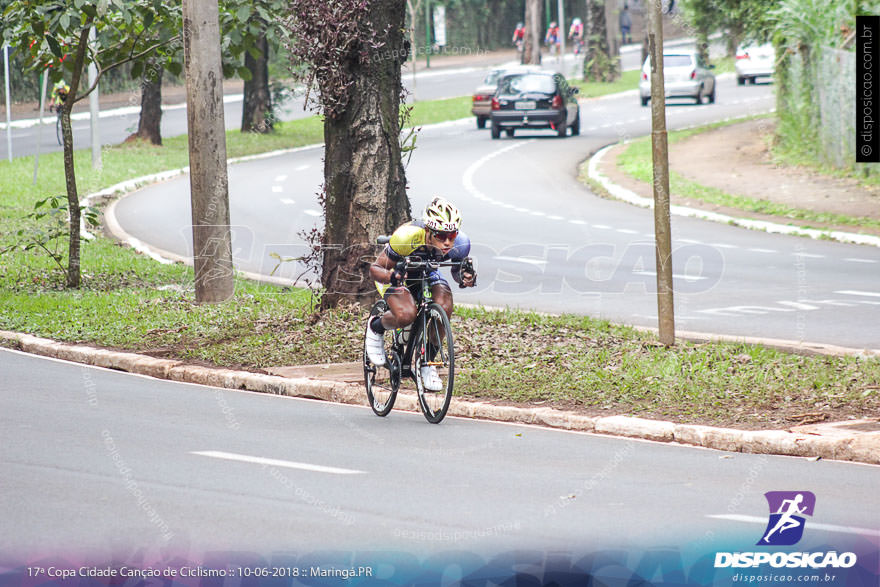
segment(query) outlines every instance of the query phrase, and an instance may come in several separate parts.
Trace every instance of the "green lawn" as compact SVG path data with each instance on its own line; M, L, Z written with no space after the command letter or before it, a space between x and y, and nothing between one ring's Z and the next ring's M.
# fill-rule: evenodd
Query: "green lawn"
M591 413L652 416L686 422L760 428L796 424L800 414L828 413L828 417L880 414L880 362L868 359L794 356L755 345L682 343L670 349L658 345L651 334L580 316L551 317L524 312L504 312L459 308L453 320L459 347L457 395L484 399L581 410ZM23 220L38 199L64 192L61 154L42 155L39 182L32 186L33 158L0 162L0 251L0 314L0 328L44 337L253 370L286 365L359 360L361 348L363 310L344 308L321 315L314 314L309 291L278 288L238 278L233 300L219 305L198 305L194 300L192 268L177 264L161 265L103 236L83 245L83 286L75 291L65 289L62 271L44 254L12 247L22 226L45 230L43 223ZM77 152L76 165L82 195L136 176L187 165L186 137L166 139L165 146L123 145L103 149L104 171L92 171L88 151ZM281 124L270 137L227 132L228 156L233 157L321 142L322 128L318 118ZM417 103L411 122L416 125L467 115L468 98Z

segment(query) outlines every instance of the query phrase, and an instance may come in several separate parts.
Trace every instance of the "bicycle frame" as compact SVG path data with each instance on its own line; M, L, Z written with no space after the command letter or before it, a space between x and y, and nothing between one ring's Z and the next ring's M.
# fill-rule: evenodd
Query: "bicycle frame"
M401 358L401 375L409 377L415 381L415 374L412 370L412 364L419 337L426 327L428 318L428 307L433 301L433 295L429 286L427 272L442 267L448 267L461 266L461 262L424 261L418 259L406 258L406 265L407 269L425 269L417 279L419 283L419 295L417 301L418 308L415 321L407 327L399 329L395 329L393 339L392 350L396 351Z

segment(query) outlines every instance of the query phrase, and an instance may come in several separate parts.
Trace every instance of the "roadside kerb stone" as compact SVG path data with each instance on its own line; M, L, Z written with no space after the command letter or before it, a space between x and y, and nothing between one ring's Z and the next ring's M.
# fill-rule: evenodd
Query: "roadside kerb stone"
M457 399L450 407L449 415L526 424L665 442L674 442L730 452L742 452L844 460L880 464L880 434L873 433L862 436L838 432L832 435L795 431L752 431L683 424L624 416L591 417L549 408L522 408L514 406L503 406ZM293 378L187 364L182 362L53 341L19 333L0 331L0 338L16 342L22 351L59 359L176 381L216 387L316 399L330 402L363 405L366 397L359 384L300 378ZM394 409L415 412L419 411L418 400L413 392L398 393Z
M597 433L640 438L663 442L671 442L674 438L675 425L670 422L643 419L625 416L611 416L597 419L595 423L595 432Z

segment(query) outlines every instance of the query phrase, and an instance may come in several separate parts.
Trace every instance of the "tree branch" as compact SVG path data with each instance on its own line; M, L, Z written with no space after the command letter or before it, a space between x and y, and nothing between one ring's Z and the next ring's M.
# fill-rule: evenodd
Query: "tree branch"
M129 56L105 67L101 67L100 63L96 59L93 61L98 69L98 73L93 84L81 95L76 96L74 103L75 103L85 98L94 91L98 84L98 82L104 73L131 61L139 59L154 51L160 47L170 43L179 39L180 35L176 35L167 40L153 45L135 55L130 54Z

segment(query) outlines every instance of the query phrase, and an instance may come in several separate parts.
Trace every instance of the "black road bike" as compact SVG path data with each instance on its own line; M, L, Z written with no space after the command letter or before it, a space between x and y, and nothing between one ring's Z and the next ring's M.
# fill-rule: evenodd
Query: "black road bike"
M409 377L415 382L420 409L429 423L440 423L448 411L453 392L455 369L454 340L449 320L443 308L433 301L428 279L429 273L442 267L461 267L463 271L472 271L471 259L442 262L421 259L417 257L407 257L401 264L401 269L411 275L416 271L416 277L406 279L408 283L416 282L419 286L416 298L418 309L415 321L408 327L392 331L391 340L386 342L386 361L384 366L374 365L369 359L366 349L366 339L363 354L364 377L368 400L375 414L383 417L393 408L403 377ZM435 367L442 384L442 389L434 391L426 389L421 372L421 367ZM380 300L372 306L368 320L387 311L388 307L384 300ZM387 242L383 236L378 242Z

